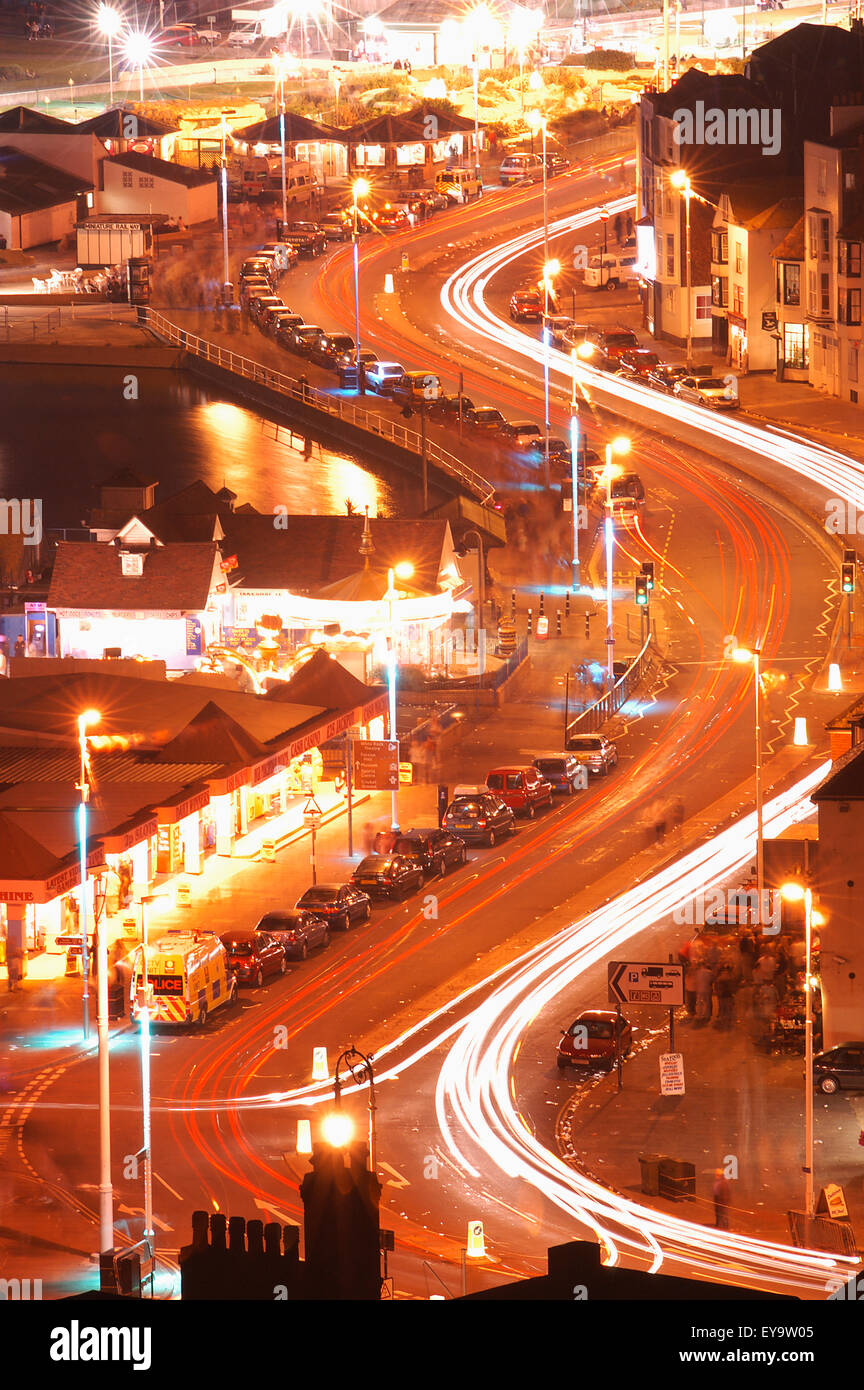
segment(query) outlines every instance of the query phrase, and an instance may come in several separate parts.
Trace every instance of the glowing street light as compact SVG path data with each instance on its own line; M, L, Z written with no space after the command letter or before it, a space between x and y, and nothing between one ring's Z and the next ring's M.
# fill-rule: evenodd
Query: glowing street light
M128 32L125 43L125 55L128 62L133 68L137 67L139 74L139 96L142 104L144 100L143 83L143 68L151 63L154 53L154 44L150 35L140 30Z
M323 1123L323 1133L326 1142L335 1148L344 1148L349 1144L353 1135L353 1124L349 1116L337 1109L325 1117Z
M687 326L687 339L686 362L689 369L692 359L692 302L690 240L690 204L693 193L690 180L685 170L679 169L670 175L670 182L681 194L685 202L685 247L687 298L686 320Z
M89 953L87 931L87 806L89 801L91 785L91 771L87 730L101 722L101 713L94 709L87 709L77 716L80 779L76 787L80 794L78 821L79 855L81 889L80 894L80 919L79 926L82 938L83 1000L83 1038L86 1043L89 1039Z
M631 443L630 438L619 436L606 444L605 450L606 514L604 522L606 567L607 607L607 673L609 690L614 685L614 647L615 643L613 609L613 563L614 531L612 513L612 480L622 471L613 464L613 454L623 455L630 451Z
M353 235L352 233L353 249L354 287L355 307L355 359L357 382L357 393L362 395L361 384L360 334L359 283L359 215L358 200L367 197L370 191L370 183L363 177L356 179L352 185Z
M524 112L524 79L523 75L525 51L536 39L542 23L542 12L533 11L521 5L515 5L511 13L509 34L512 45L517 50L519 58L519 75L520 107Z
M118 11L105 4L100 4L97 16L97 26L100 32L107 38L109 63L109 103L113 108L114 96L113 69L113 38L119 33L123 26L123 18Z
M395 586L396 578L407 580L413 576L414 568L410 562L403 561L388 570L388 583L387 598L389 602L388 675L389 703L389 735L391 742L396 742L398 750L398 739L396 717L396 685L397 659L394 603L398 596ZM391 801L391 825L394 830L399 830L398 793L398 781L392 792Z
M805 910L805 1138L805 1159L804 1164L805 1186L805 1210L809 1219L815 1215L814 1186L813 1059L813 1028L811 962L812 928L817 914L813 913L811 888L797 881L791 881L781 887L781 895L787 902L803 901Z

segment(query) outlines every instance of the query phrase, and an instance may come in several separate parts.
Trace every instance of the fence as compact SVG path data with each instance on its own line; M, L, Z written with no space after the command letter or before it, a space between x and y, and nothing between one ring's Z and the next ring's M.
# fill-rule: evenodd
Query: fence
M139 320L157 335L186 352L298 403L326 414L367 433L373 434L428 461L459 482L462 487L486 504L495 490L489 481L446 450L416 432L356 405L351 401L315 387L220 346L178 327L156 311L143 307L139 311Z
M571 738L578 734L596 732L624 705L652 668L653 656L649 650L652 639L649 635L639 653L611 689L597 701L569 722L565 717L565 747L569 747Z
M4 306L1 310L0 327L7 342L14 338L35 338L41 333L47 333L60 326L62 312L58 309L30 316L21 314L15 310L11 316L8 308Z

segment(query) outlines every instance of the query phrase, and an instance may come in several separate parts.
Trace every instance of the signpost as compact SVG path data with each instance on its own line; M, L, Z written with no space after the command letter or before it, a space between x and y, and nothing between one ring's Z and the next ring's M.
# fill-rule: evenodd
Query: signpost
M354 790L383 790L392 791L399 786L399 745L397 741L381 740L354 740L352 744L353 782Z
M311 846L310 861L313 887L317 882L316 874L317 866L316 851L317 831L322 818L322 813L315 800L314 795L310 795L303 812L303 823L305 827L311 830Z
M684 966L678 962L658 963L609 961L608 966L608 996L610 1003L615 1005L620 1018L621 1005L659 1005L669 1009L669 1052L666 1057L679 1057L674 1051L674 1009L684 1004ZM683 1058L681 1058L680 1090L666 1090L661 1058L661 1088L663 1094L683 1094ZM621 1083L620 1029L617 1048L618 1056L619 1090Z

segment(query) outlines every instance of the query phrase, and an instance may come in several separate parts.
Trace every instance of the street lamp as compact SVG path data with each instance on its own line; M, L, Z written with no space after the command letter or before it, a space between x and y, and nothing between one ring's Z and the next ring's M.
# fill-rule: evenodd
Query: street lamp
M357 178L352 185L353 205L353 258L354 280L355 316L355 360L357 379L357 393L362 395L360 372L361 365L360 354L360 319L359 296L359 219L358 199L368 196L370 189L370 184L365 178Z
M477 538L478 546L478 609L477 632L477 669L478 673L477 694L478 707L485 664L485 554L482 534L475 528L471 528L463 534L462 540L466 541L469 535L473 535Z
M550 331L548 320L550 291L554 284L554 278L561 270L560 262L556 259L547 260L544 265L543 277L544 295L544 320L542 333L544 349L544 400L545 422L544 459L544 479L547 490L550 484L549 459L549 437L551 428L550 417L550 363L549 359Z
M109 63L109 105L113 107L114 97L113 68L113 38L121 31L123 24L123 18L116 10L105 4L100 4L97 17L97 25L101 33L107 38Z
M600 286L603 287L605 283L604 278L604 273L608 270L607 261L608 242L607 239L607 226L610 215L609 209L604 206L600 211L603 235L603 244L601 257L600 278Z
M80 927L82 938L83 1002L83 1038L86 1043L89 1039L89 954L87 932L87 811L91 788L91 770L87 730L101 721L101 713L93 708L82 712L77 719L79 754L79 782L75 785L80 794L78 818L79 861L80 875Z
M803 901L805 910L805 1137L804 1173L805 1177L805 1209L808 1219L815 1215L814 1186L813 1028L811 966L812 927L814 919L811 888L793 880L781 887L781 896L788 901Z
M410 562L401 562L388 570L389 634L388 642L389 648L388 678L389 698L389 730L391 743L396 742L398 752L398 740L396 716L396 681L397 659L394 602L397 597L395 586L395 578L408 579L414 574L414 568ZM399 831L398 797L398 776L391 795L391 829Z
M352 1044L337 1059L334 1072L334 1101L335 1109L328 1118L328 1129L337 1136L328 1140L341 1148L349 1141L352 1128L350 1120L341 1113L341 1085L340 1069L343 1063L358 1087L369 1081L369 1137L370 1169L374 1175L377 1169L376 1134L376 1098L371 1055L367 1057ZM346 1136L340 1139L339 1134Z
M229 274L228 205L227 150L227 125L224 111L221 116L221 171L222 207L223 265L223 291L222 298L224 303L233 302L228 299Z
M580 443L580 435L578 409L576 398L576 369L580 360L593 356L593 345L584 343L571 351L572 375L571 409L570 422L571 478L572 503L571 508L572 534L571 586L573 594L579 593L581 584L578 531L579 507L579 465L578 458Z
M141 984L136 1002L139 1025L141 1063L143 1144L140 1152L144 1165L144 1225L143 1238L150 1252L151 1269L155 1260L155 1233L153 1219L151 1109L151 1043L150 1020L151 996L147 973L147 959L148 937L146 908L154 902L170 896L163 890L140 898L142 919L142 941L139 949L141 956Z
M143 70L145 65L149 63L152 58L154 49L151 37L142 31L136 30L130 32L127 36L125 46L126 59L133 68L137 67L139 74L139 92L140 102L144 102L143 81Z
M629 452L631 445L630 439L620 435L606 444L605 452L606 500L606 514L604 523L606 568L607 606L607 632L606 636L608 685L611 690L614 683L614 647L613 588L613 563L614 531L612 513L612 481L619 471L613 463L613 454L623 455Z
M760 919L762 921L764 881L764 838L763 815L762 766L760 648L748 649L741 646L732 651L732 658L737 663L743 665L752 663L754 676L755 716L755 779L757 830L757 888Z
M679 169L670 175L670 182L681 194L685 202L685 250L687 299L686 322L686 340L687 344L686 361L689 369L692 358L692 279L690 249L690 204L693 194L689 177L684 169Z
M281 149L281 180L282 202L282 215L283 231L287 218L287 189L286 166L285 123L284 68L281 57L278 54L274 60L274 67L276 79L279 86L280 139Z

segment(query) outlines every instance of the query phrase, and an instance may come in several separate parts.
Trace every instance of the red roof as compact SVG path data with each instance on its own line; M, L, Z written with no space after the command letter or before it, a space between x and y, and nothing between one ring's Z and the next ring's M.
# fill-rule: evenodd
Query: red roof
M62 541L58 545L47 605L56 609L76 610L87 609L200 612L206 608L217 555L216 543L170 543L142 552L143 572L140 576L123 575L121 565L121 551L113 545Z

